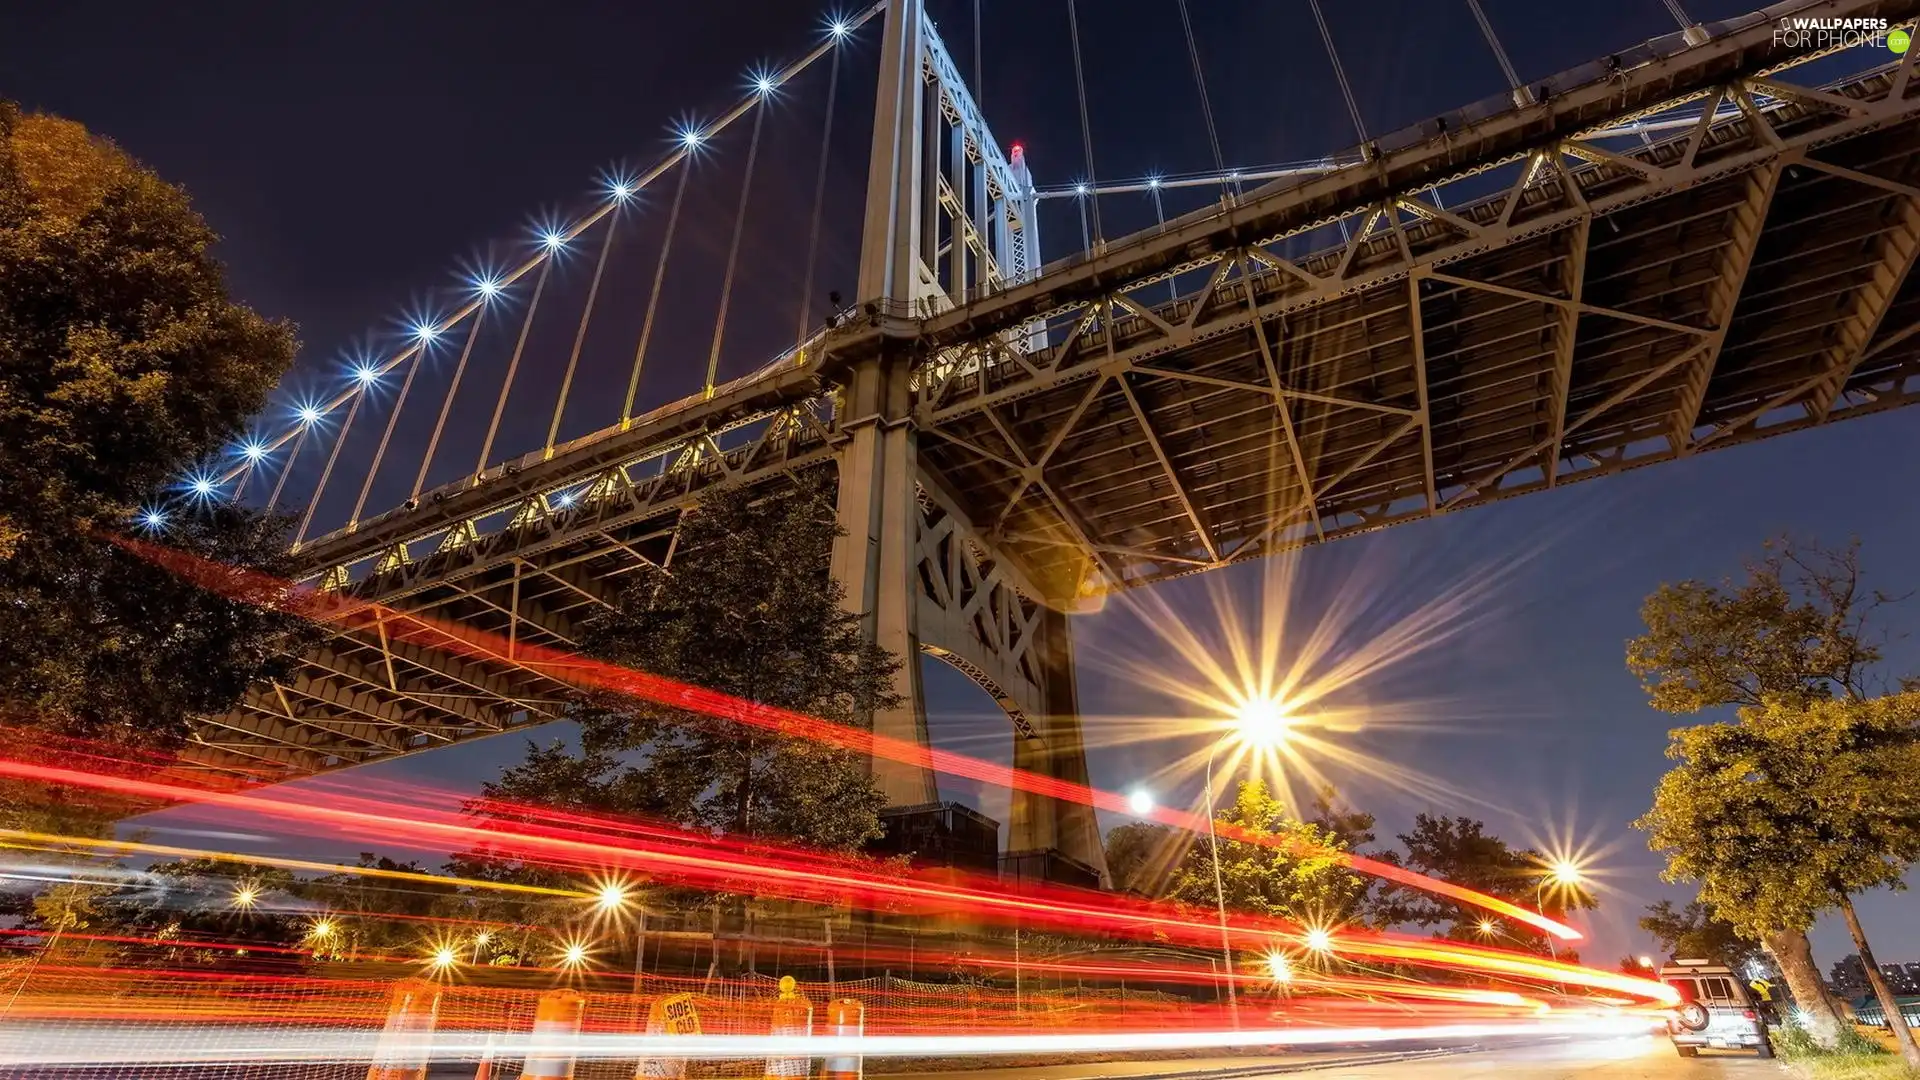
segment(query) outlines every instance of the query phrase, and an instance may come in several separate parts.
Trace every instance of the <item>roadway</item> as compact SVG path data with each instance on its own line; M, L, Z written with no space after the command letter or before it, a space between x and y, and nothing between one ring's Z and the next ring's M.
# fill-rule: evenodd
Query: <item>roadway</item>
M1456 1053L1411 1052L1398 1054L1364 1050L1313 1052L1282 1057L1110 1063L892 1074L887 1080L932 1080L965 1076L966 1080L1252 1080L1291 1075L1358 1080L1760 1080L1779 1080L1786 1073L1775 1061L1762 1061L1749 1054L1708 1054L1692 1059L1681 1059L1663 1036L1604 1039L1579 1039Z

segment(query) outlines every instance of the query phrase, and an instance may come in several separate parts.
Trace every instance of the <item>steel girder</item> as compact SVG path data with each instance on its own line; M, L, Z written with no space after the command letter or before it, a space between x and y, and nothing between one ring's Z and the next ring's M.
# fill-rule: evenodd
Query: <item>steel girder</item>
M1821 92L1744 76L1707 91L1707 118L1722 97L1752 106L1670 143L1618 150L1571 138L1552 141L1510 165L1501 193L1447 208L1419 192L1400 193L1355 213L1348 243L1299 255L1285 238L1237 247L1180 268L1199 287L1171 302L1147 303L1148 286L1165 297L1164 273L1121 284L1079 304L1045 313L1055 332L1046 352L1021 354L993 335L933 354L919 383L923 454L999 545L1034 568L1051 603L1163 579L1270 552L1907 403L1920 370L1908 333L1917 300L1908 284L1920 207L1920 103L1906 94L1912 62Z

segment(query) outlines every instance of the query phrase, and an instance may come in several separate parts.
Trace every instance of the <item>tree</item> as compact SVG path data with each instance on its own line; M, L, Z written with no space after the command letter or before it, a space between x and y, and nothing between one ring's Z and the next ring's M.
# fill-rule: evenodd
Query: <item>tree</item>
M110 542L143 503L156 498L185 471L222 450L259 408L294 356L291 331L230 300L211 249L216 237L190 207L185 195L77 124L0 104L0 704L0 722L133 745L171 747L184 733L188 715L227 706L277 651L296 620L218 596L174 577ZM198 554L274 573L283 569L281 522L234 506L186 501L167 511L168 539Z
M1839 552L1782 538L1766 545L1760 558L1748 564L1746 580L1713 586L1695 580L1661 585L1641 606L1647 632L1627 643L1626 664L1641 680L1655 709L1676 714L1689 714L1718 706L1758 706L1769 696L1800 700L1864 697L1880 654L1870 617L1896 598L1862 587L1858 542ZM1785 978L1815 1040L1824 1047L1837 1047L1842 1021L1826 991L1803 929L1755 927L1755 931Z
M1901 888L1905 871L1920 854L1920 786L1911 782L1920 766L1920 691L1867 700L1770 698L1764 706L1741 709L1739 722L1675 729L1667 754L1681 764L1660 779L1652 809L1635 824L1648 833L1650 846L1667 857L1666 880L1701 882L1701 899L1745 934L1809 929L1820 910L1838 906L1857 945L1869 980L1908 1062L1920 1066L1920 1053L1877 966L1850 897L1859 891L1882 886Z
M1329 929L1361 919L1369 882L1345 866L1339 854L1346 847L1331 829L1292 817L1285 802L1275 797L1263 779L1242 781L1233 804L1220 808L1215 821L1234 830L1283 842L1271 844L1222 837L1218 840L1221 887L1229 909L1290 920L1303 926ZM1211 843L1200 837L1193 842L1174 873L1169 895L1177 901L1210 909L1216 904L1214 861Z
M599 659L721 691L738 698L852 725L877 708L893 706L892 675L901 660L862 637L859 617L843 609L844 590L827 572L827 553L838 530L832 489L815 473L780 495L733 490L714 494L681 521L677 557L668 569L639 574L585 629L583 648ZM572 714L582 724L585 761L598 764L590 779L622 792L625 807L737 837L778 837L830 850L854 851L881 833L877 814L885 802L862 757L843 749L770 733L740 721L601 693L583 702ZM524 772L516 782L538 788L540 779ZM623 751L642 755L635 765L615 758Z
M1192 844L1191 836L1164 825L1142 822L1133 822L1113 828L1106 834L1104 845L1106 862L1115 890L1138 893L1150 898L1158 898L1166 891L1175 866L1184 856L1184 849Z
M1743 935L1734 924L1716 915L1708 905L1696 899L1677 909L1670 900L1662 900L1648 906L1645 914L1639 920L1639 926L1654 937L1663 951L1673 957L1705 958L1723 963L1743 974L1761 957L1763 950L1757 939Z
M1558 884L1549 879L1548 858L1533 849L1516 848L1486 831L1485 822L1464 817L1440 817L1425 813L1417 814L1412 831L1397 836L1406 853L1400 861L1410 869L1491 895L1559 919L1571 910L1594 908L1598 902L1590 891L1576 884ZM1440 936L1462 941L1485 940L1498 923L1476 907L1397 885L1383 891L1378 902L1381 922L1439 928ZM1548 953L1550 942L1545 936L1528 933L1513 937L1513 944L1534 951Z

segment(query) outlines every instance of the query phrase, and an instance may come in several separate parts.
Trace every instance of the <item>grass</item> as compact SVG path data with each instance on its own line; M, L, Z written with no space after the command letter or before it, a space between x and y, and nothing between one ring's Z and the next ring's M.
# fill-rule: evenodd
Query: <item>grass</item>
M1823 1051L1814 1046L1801 1028L1789 1026L1771 1030L1777 1053L1796 1071L1809 1080L1920 1080L1920 1072L1907 1066L1899 1055L1888 1050L1882 1042L1856 1028L1843 1028L1841 1046L1837 1051Z

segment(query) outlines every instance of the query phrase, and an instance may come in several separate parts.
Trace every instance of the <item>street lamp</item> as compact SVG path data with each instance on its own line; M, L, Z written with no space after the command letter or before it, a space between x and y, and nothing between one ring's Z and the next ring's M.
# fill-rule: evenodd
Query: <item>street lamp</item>
M1128 795L1128 809L1136 816L1145 817L1152 814L1156 805L1152 793L1144 789L1136 789Z
M1216 896L1216 905L1229 1006L1236 1030L1240 1027L1238 999L1234 981L1235 971L1231 948L1216 827L1213 773L1214 760L1221 745L1230 740L1242 745L1257 748L1273 748L1286 741L1292 725L1292 717L1282 701L1266 694L1253 694L1241 701L1226 730L1209 748L1206 760L1204 789L1207 827Z
M1586 879L1581 868L1569 858L1561 857L1552 860L1547 866L1547 871L1536 887L1536 908L1544 915L1544 893L1549 886L1558 889L1575 889L1583 885ZM1557 949L1552 931L1544 932L1549 949L1550 959L1557 962ZM1560 992L1565 992L1563 983Z

